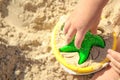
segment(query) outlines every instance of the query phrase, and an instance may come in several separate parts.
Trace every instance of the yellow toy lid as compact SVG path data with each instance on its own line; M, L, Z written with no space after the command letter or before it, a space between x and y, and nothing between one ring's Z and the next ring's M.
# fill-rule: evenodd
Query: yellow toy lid
M58 32L58 28L62 26L63 26L63 25L65 22L66 16L62 16L58 22L55 26L53 30L52 35L51 41L52 51L55 57L60 64L62 64L64 69L68 72L72 74L83 75L84 75L88 74L93 73L100 70L106 66L108 64L109 60L106 58L97 65L96 66L92 66L84 67L82 68L75 65L69 64L65 61L64 57L61 55L59 50L56 45L57 44L56 39L56 35ZM115 32L113 32L113 42L112 49L115 50L116 48L117 40ZM96 69L97 66L101 67L98 69Z

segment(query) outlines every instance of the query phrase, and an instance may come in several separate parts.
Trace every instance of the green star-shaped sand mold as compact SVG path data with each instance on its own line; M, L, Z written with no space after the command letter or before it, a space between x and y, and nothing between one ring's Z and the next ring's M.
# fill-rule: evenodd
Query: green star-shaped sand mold
M102 37L98 35L95 35L90 32L87 32L83 41L81 45L81 48L80 49L76 48L74 44L74 40L75 38L68 44L64 46L59 49L61 53L62 52L78 52L79 56L79 59L78 64L82 64L83 63L88 59L90 53L90 49L91 50L93 46L97 46L103 48L105 47L105 43Z

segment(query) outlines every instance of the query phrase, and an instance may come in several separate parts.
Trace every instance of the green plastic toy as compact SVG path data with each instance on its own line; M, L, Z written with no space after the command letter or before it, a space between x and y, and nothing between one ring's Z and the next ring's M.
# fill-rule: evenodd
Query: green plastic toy
M90 52L90 51L93 46L97 46L103 48L105 47L105 43L102 37L98 35L95 35L88 31L86 34L84 39L81 45L81 48L79 49L75 47L74 42L75 38L67 45L64 46L59 49L61 53L62 52L78 52L79 56L79 59L78 64L82 64L83 63L88 59Z

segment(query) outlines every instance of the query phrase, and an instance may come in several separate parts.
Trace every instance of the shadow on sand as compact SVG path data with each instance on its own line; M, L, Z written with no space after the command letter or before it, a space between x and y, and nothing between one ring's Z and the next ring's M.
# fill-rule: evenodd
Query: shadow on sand
M8 9L7 8L10 2L10 0L0 0L0 9L1 17L3 18L7 16L8 14Z
M34 61L28 58L25 58L25 55L22 54L24 54L20 49L18 46L13 46L7 45L7 41L3 40L5 39L0 38L0 80L23 80L25 76L25 71L27 67L29 72L30 68L31 70L32 65L36 64L38 65L41 63L37 60L34 60Z

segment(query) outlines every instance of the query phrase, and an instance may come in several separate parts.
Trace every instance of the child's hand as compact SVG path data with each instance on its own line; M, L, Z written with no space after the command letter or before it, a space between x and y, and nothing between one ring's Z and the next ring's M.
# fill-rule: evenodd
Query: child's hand
M112 50L108 50L108 53L107 58L111 61L110 64L112 68L120 74L120 53Z
M80 0L80 1L73 12L72 13L68 18L65 24L64 29L63 29L65 34L66 34L67 39L67 43L69 43L76 34L75 41L75 46L78 48L80 48L80 46L82 42L82 41L84 38L84 36L89 29L91 29L92 34L93 33L96 33L97 29L97 25L98 25L100 19L100 15L103 7L107 1L108 0L91 0L93 1L89 0Z

